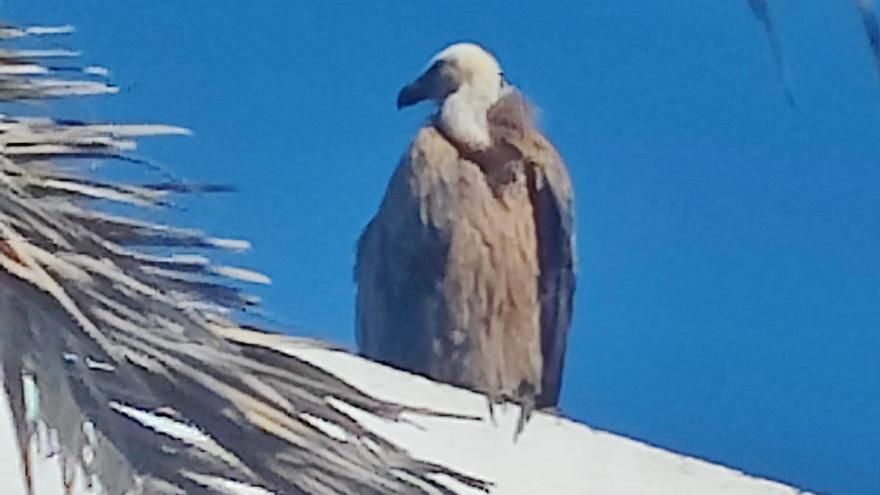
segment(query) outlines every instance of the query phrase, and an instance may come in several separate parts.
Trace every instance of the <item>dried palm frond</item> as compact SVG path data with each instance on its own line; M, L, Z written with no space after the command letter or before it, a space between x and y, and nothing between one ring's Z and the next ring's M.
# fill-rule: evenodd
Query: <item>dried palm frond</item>
M258 273L214 264L203 254L206 249L246 249L246 242L210 237L199 231L168 226L111 213L103 204L162 206L170 196L200 189L181 182L146 185L109 182L82 172L82 159L124 159L139 137L187 133L184 129L158 125L115 125L0 115L0 373L11 407L20 447L24 457L40 423L57 432L57 448L66 478L84 476L103 493L229 493L230 485L258 487L277 494L356 494L453 493L435 478L440 473L481 488L485 485L440 466L418 460L363 427L334 404L341 402L395 421L407 408L373 398L313 365L264 345L285 337L262 338L258 330L243 328L234 321L237 313L256 303L235 284L268 281ZM77 53L58 49L19 50L2 45L15 38L66 33L70 28L0 26L0 102L114 93L116 89L104 80L107 71L96 67L57 70L48 61Z

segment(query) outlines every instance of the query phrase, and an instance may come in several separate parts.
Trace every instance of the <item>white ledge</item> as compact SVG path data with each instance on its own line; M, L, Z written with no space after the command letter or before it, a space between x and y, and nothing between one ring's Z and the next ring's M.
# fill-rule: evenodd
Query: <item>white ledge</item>
M482 422L413 415L407 417L412 423L392 423L349 408L354 416L372 429L401 445L417 457L441 463L463 472L496 483L492 493L502 495L580 495L587 494L616 495L679 495L683 494L764 495L809 495L778 482L751 477L733 469L660 449L622 436L600 431L570 420L542 413L535 414L515 442L513 436L519 411L515 406L496 408L494 426L489 418L486 399L477 394L397 371L345 353L293 347L289 352L331 372L377 397L413 406L430 408L444 412L483 417ZM480 491L463 489L461 493L471 495Z
M369 428L404 447L416 457L440 463L494 484L492 493L503 495L580 495L584 494L643 495L717 494L730 495L808 495L804 492L777 482L751 477L735 470L657 448L625 437L596 430L577 422L541 413L535 414L517 440L513 438L518 412L515 406L496 407L495 424L489 419L486 400L480 395L394 370L342 352L302 347L287 347L287 351L333 373L380 398L418 407L483 418L479 421L412 414L405 415L405 421L397 423L375 417L349 406L340 406ZM0 394L0 458L14 460L0 463L0 480L4 480L4 494L25 495L21 474L21 462L15 444L6 396ZM34 455L35 495L61 495L60 472L55 458ZM468 495L482 493L450 482L451 486ZM334 425L316 425L334 435ZM88 493L80 487L73 493Z

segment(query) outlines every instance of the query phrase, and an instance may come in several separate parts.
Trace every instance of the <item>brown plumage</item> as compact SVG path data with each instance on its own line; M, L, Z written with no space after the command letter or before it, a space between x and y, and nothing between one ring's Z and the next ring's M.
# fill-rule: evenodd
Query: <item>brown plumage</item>
M486 111L489 146L474 146L453 136L466 135L448 127L441 112L418 133L391 180L381 207L360 238L357 257L357 336L361 352L374 360L487 394L491 404L511 399L523 407L520 429L534 407L557 406L574 288L572 189L566 168L550 142L534 127L530 108L521 94L507 86Z

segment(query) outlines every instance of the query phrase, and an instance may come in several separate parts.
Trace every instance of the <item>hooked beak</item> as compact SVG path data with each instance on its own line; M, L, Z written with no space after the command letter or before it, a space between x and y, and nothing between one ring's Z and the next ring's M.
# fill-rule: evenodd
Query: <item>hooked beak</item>
M397 110L411 106L424 100L430 97L430 85L427 83L425 75L415 81L403 87L400 91L397 98Z

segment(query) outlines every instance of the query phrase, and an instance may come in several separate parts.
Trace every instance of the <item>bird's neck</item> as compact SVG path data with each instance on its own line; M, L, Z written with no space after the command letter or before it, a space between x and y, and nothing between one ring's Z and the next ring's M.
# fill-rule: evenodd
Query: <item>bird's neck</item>
M498 92L476 87L464 86L446 98L443 102L437 116L438 124L445 135L454 141L456 145L472 151L480 151L491 147L492 143L488 120L488 111L498 99Z

